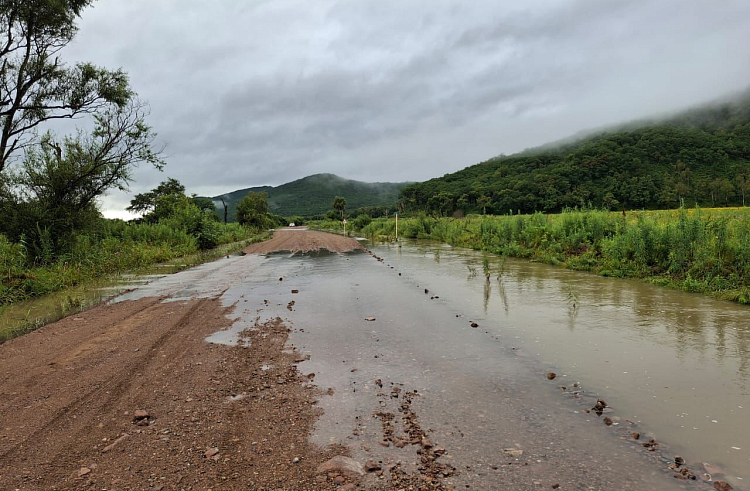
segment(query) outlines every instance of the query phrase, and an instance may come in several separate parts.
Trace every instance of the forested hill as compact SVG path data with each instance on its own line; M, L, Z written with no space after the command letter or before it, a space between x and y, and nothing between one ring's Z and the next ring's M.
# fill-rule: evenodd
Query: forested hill
M345 179L332 174L316 174L275 187L268 186L245 188L212 198L215 202L223 197L228 207L230 221L233 221L237 203L249 192L267 192L269 208L272 213L284 216L310 216L323 214L330 210L335 196L345 197L348 211L356 208L393 205L398 201L399 193L408 183L369 183Z
M448 214L458 211L504 214L511 212L558 211L566 207L585 206L607 207L611 209L658 208L676 207L683 199L686 206L741 205L745 197L750 205L750 90L730 101L694 109L660 121L637 122L554 147L547 145L509 156L497 157L443 177L407 186L402 192L401 201L404 207Z

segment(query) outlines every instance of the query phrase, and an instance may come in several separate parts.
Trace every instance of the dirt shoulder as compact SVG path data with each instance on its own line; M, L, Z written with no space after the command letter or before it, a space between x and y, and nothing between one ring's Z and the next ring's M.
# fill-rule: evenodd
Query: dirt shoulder
M316 476L316 467L339 452L335 449L320 449L307 442L319 412L315 405L318 390L305 384L295 365L300 355L283 350L289 331L278 319L247 331L249 347L207 344L204 337L232 324L218 298L164 303L158 297L96 307L0 346L0 489L35 490L72 490L85 489L138 490L333 489L347 480L335 474Z
M277 230L271 239L248 246L242 251L248 254L265 254L282 251L289 251L293 253L317 251L324 249L331 252L340 253L363 249L359 242L351 238L343 236L319 231L315 231L304 228L290 228Z

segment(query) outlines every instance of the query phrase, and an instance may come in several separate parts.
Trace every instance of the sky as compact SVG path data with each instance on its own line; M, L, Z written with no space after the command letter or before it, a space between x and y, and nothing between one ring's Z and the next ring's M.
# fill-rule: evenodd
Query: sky
M672 112L746 88L750 83L750 7L748 0L561 0L489 1L397 0L98 0L81 14L78 35L62 54L67 62L85 61L128 72L133 89L151 106L148 122L156 132L168 165L162 173L144 166L137 168L129 193L113 192L100 203L106 217L128 217L124 210L134 193L147 191L169 177L179 179L190 193L212 196L255 185L276 185L325 171L360 181L417 181L437 177L502 154L510 154L591 128Z

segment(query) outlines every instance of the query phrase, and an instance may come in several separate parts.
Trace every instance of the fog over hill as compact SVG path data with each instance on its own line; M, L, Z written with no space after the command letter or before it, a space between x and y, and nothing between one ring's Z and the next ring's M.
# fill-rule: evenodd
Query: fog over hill
M745 0L706 1L702 0L534 0L515 2L420 0L405 2L315 0L201 2L197 1L98 0L82 12L78 36L62 56L65 61L89 61L107 67L124 67L138 95L152 105L149 121L167 148L168 165L163 175L142 166L129 194L114 194L105 201L106 209L124 209L133 193L147 191L169 176L180 180L192 193L214 196L241 183L278 185L306 175L327 172L363 181L417 181L452 172L497 154L510 154L592 128L674 111L744 87L750 76L750 3Z
M534 148L512 155L495 157L457 172L408 186L402 192L402 202L406 207L444 214L478 212L501 214L538 211L553 212L569 207L646 208L672 208L682 203L688 206L721 206L746 204L750 195L750 89L740 93L666 117L635 121Z

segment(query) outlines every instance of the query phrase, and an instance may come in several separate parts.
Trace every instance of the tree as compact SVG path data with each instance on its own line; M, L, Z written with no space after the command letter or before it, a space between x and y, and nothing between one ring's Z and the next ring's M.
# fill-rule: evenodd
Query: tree
M691 189L690 178L692 174L691 170L679 159L674 166L674 168L677 178L675 186L675 190L680 204L682 204L684 198L689 194Z
M241 225L252 226L262 228L267 228L271 221L268 215L268 210L267 193L263 192L250 192L238 203L236 212L237 220Z
M162 181L157 187L146 193L139 193L130 201L130 205L125 209L131 212L147 215L153 212L160 197L175 194L181 195L185 193L185 187L177 180L169 177L166 181Z
M84 62L68 68L58 57L61 50L70 43L76 33L75 19L92 0L1 0L0 5L0 173L4 170L15 152L33 145L37 141L36 130L42 122L59 119L71 119L81 115L99 113L115 106L120 110L134 97L129 88L127 75L122 70L110 71Z
M750 177L746 174L740 174L735 177L737 188L741 195L742 199L742 207L746 206L745 201L746 194L750 191Z
M491 198L483 194L477 199L477 205L482 209L482 213L486 215L488 206L491 206Z
M91 225L91 216L98 215L95 200L111 189L126 190L134 167L144 162L161 169L164 164L160 157L160 152L152 149L154 134L144 121L145 106L139 103L132 103L120 109L114 107L95 117L96 125L91 135L84 135L81 131L75 136L58 140L51 132L44 135L37 146L27 149L25 159L19 170L9 177L14 192L4 200L3 207L16 207L14 218L5 222L21 229L15 233L36 233L37 240L48 234L53 238L55 253L65 249L65 240L74 232Z
M336 196L332 204L332 208L340 213L341 219L342 217L343 220L345 211L346 205L346 200L344 197Z
M465 212L466 212L469 206L469 196L467 193L463 193L458 199L456 203L457 207L461 210Z
M729 198L729 197L734 190L734 188L729 180L725 178L716 178L709 182L709 187L712 203L714 205L717 198L723 197L726 204Z
M607 210L611 210L616 208L619 204L619 201L617 200L612 192L607 192L603 199L603 203Z

